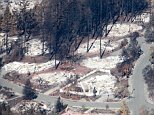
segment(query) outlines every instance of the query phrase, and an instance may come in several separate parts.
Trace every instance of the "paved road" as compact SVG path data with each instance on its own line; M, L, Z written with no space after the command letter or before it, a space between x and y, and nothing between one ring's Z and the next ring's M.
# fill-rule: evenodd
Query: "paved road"
M75 101L64 99L63 98L64 103L68 104L70 106L80 106L82 107L83 105L87 107L101 108L105 108L106 106L106 104L107 104L112 108L118 108L120 107L120 103L100 103L90 102L85 102ZM0 78L0 85L8 87L8 88L12 88L13 91L20 95L22 95L23 87L15 84L14 83L4 79L1 77ZM45 102L45 103L53 105L58 97L55 97L51 96L53 97L46 95L45 95L41 93L39 93L37 99L35 100L40 101ZM1 76L3 74L2 70L1 72Z
M136 88L133 94L133 98L129 100L127 100L129 108L131 109L132 113L132 115L139 115L139 111L140 107L144 106L147 108L153 108L154 110L154 105L151 104L147 102L145 93L144 92L144 82L142 74L142 71L145 66L149 64L149 59L150 51L149 49L150 45L149 45L144 42L144 38L140 39L139 38L139 43L141 46L141 48L143 51L144 52L137 61L135 66L134 69L133 74L131 78L132 82L132 89ZM110 108L118 108L122 105L121 104L120 102L115 103L111 102L106 103L90 102L73 101L71 100L63 99L64 103L68 104L70 106L78 106L82 107L83 105L86 107L103 108L107 107L106 106L106 104L108 104ZM23 87L15 84L2 78L3 72L5 71L1 70L0 79L0 85L8 87L13 89L14 92L18 92L17 93L22 95ZM41 93L37 96L39 97L35 100L40 101L45 102L45 103L53 105L55 102L57 98L58 97L52 97Z
M151 47L149 46L153 46L144 42L144 38L141 38L138 40L140 45L143 52L143 53L137 61L134 68L132 77L131 78L132 85L132 89L135 89L133 95L134 98L128 103L128 104L130 108L133 112L133 115L139 115L139 109L143 106L145 106L145 108L153 108L154 110L154 105L148 103L146 97L147 92L145 92L144 81L142 73L142 71L149 63L150 65L149 58L151 53L149 48Z

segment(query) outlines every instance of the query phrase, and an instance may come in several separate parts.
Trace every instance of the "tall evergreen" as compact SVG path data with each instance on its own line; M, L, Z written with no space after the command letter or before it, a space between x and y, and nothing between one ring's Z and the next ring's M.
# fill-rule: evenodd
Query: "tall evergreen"
M21 0L19 6L20 4L20 10L18 14L17 12L17 28L19 31L19 35L23 35L24 37L24 42L27 41L32 33L33 30L36 26L37 25L36 18L33 11L27 7L29 7L29 2L25 0Z
M25 84L25 86L23 90L24 99L29 100L31 100L37 98L37 95L35 89L32 88L32 83L31 85L30 79L28 79Z
M2 29L2 18L3 20L2 11L3 9L1 1L0 2L0 32Z
M9 4L8 2L4 12L2 23L2 30L5 34L4 43L3 43L5 46L6 52L8 55L9 51L8 53L8 48L9 46L8 45L9 41L8 40L9 32L11 31L12 21L12 15L10 11Z

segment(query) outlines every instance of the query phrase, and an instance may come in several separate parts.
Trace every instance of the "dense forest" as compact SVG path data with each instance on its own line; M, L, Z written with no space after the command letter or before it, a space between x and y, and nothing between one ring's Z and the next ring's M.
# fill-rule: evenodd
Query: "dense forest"
M55 59L63 60L71 53L77 50L81 42L86 39L88 42L91 37L96 39L101 38L108 35L108 34L112 28L112 25L109 29L108 25L110 24L114 25L117 21L122 22L133 21L136 15L140 14L145 10L146 10L149 4L149 0L43 0L41 4L36 4L33 9L29 9L29 2L25 0L21 0L19 4L19 9L15 9L12 11L10 11L9 2L8 2L3 14L0 15L0 31L6 33L4 43L6 51L9 55L12 51L13 53L14 46L17 51L16 55L21 58L24 54L25 50L25 42L32 38L31 36L39 35L44 45L46 45L49 49L50 54L51 58L55 55ZM8 36L13 36L11 35L16 35L20 38L15 43L11 43L11 48L9 48L7 41ZM92 45L87 42L87 43L87 53ZM44 48L41 53L44 54ZM18 45L18 50L16 49Z
M53 0L49 1L47 2L45 1L44 3L48 3L48 7L45 8L45 12L44 25L45 30L48 39L49 46L53 46L52 49L53 53L63 55L63 57L67 56L67 55L70 51L70 49L74 51L79 47L81 41L84 39L96 38L100 37L105 36L109 33L112 28L108 28L108 25L112 23L113 25L122 18L124 19L121 21L127 21L132 20L134 16L140 14L143 10L147 8L148 4L149 3L145 0L93 0ZM90 49L90 44L89 47Z

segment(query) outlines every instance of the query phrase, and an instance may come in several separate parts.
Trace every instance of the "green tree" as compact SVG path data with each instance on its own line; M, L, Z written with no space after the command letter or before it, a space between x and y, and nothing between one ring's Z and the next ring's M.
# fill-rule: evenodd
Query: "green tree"
M6 7L4 12L2 26L3 24L3 31L7 33L9 32L12 24L11 22L12 16L11 11L10 13L9 2Z
M55 104L55 112L58 113L65 109L65 108L62 102L61 103L61 98L59 96Z
M2 5L1 0L0 3L0 32L2 29L2 24L1 26L3 18L2 13L3 8Z
M11 29L12 23L12 15L10 11L9 4L8 2L4 12L2 23L2 30L5 34L4 42L7 55L9 53L8 50L8 41L9 43L8 39L9 33Z
M0 31L2 31L2 21L3 19L2 15L0 15Z
M29 100L31 100L37 98L36 90L32 88L32 83L31 85L30 79L28 79L25 84L25 86L23 90L24 99Z
M24 43L28 40L32 33L34 28L35 28L37 24L35 14L33 10L29 9L28 8L30 4L27 0L21 0L19 6L20 4L19 8L20 6L20 10L17 14L17 28L19 31L19 35L21 36L23 35L24 37L23 43L24 41Z
M134 34L135 35L130 38L130 42L128 46L129 47L123 48L122 53L122 55L125 61L133 61L137 59L138 59L142 52L142 51L139 45L138 46L138 42L137 39L138 35Z
M65 58L73 51L74 45L76 51L79 47L81 43L84 38L88 38L87 42L88 41L90 37L95 38L101 37L104 35L108 35L108 34L111 30L113 26L110 28L108 28L109 23L115 24L118 20L121 15L125 16L129 19L129 15L134 16L145 8L146 8L146 0L138 1L140 0L115 0L117 1L111 0L106 0L102 1L98 0L45 0L42 2L45 7L44 28L45 27L47 45L50 50L50 54L54 54L55 58L55 59L64 60L60 58ZM88 42L87 45L87 52L88 52L91 46ZM100 47L100 51L101 53L101 49Z

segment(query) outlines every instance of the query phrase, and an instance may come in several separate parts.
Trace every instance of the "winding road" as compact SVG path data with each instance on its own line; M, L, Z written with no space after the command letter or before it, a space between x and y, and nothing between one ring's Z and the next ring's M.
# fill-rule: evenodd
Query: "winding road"
M132 95L132 98L128 99L126 99L126 101L131 111L131 114L134 115L139 115L139 109L143 106L148 109L154 109L154 105L153 104L148 102L147 99L147 94L145 89L143 76L142 73L143 67L144 69L146 65L150 64L149 60L150 52L150 46L153 46L151 45L146 43L144 39L142 37L138 39L140 45L142 50L143 50L143 53L137 61L134 68L133 73L130 79L131 81L131 85L132 89L135 89ZM121 102L88 102L76 101L65 99L63 99L63 102L67 104L69 105L67 106L80 106L80 107L84 106L90 108L106 108L107 103L111 109L112 108L116 109L120 108L121 104ZM22 95L23 87L13 83L13 82L5 80L2 76L4 75L4 72L1 68L0 73L0 85L3 86L7 87L12 88L12 90L20 95ZM37 99L35 100L39 101L44 102L49 105L53 105L55 102L57 98L58 97L55 97L47 95L40 93L39 92Z
M148 100L147 97L147 92L145 88L145 84L144 79L142 74L142 70L148 65L150 64L149 59L151 53L150 48L153 45L151 44L147 44L144 39L145 38L141 37L138 39L139 45L140 45L143 52L143 53L137 61L134 68L133 72L133 76L132 74L130 81L132 85L132 89L135 89L133 94L131 95L133 96L132 100L128 102L128 104L133 113L133 115L139 115L139 110L142 108L140 107L145 107L146 109L150 108L148 109L154 109L154 105L153 105L146 100Z

